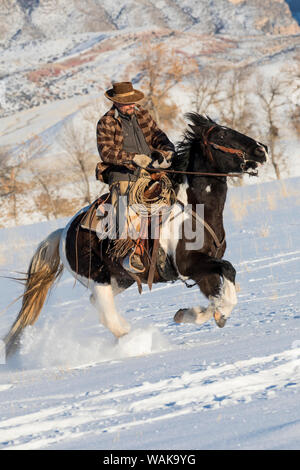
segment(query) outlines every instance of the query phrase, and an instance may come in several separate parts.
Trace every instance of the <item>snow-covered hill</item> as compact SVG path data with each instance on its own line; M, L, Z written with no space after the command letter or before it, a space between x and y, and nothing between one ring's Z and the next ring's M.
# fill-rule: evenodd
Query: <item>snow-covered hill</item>
M193 30L198 33L213 34L259 34L263 33L282 34L292 34L299 31L297 23L292 17L287 3L283 0L266 0L262 2L258 0L177 0L173 1L167 0L134 0L130 1L118 0L114 2L107 0L86 0L82 2L78 0L5 0L1 2L0 39L6 44L10 41L24 42L33 39L57 39L66 35L99 31L124 30L140 28L145 29L151 25L161 28L168 28L174 30Z
M296 55L299 44L300 27L292 17L288 5L282 0L269 0L262 2L258 0L178 1L172 2L165 0L158 3L151 0L124 2L97 1L91 0L83 3L76 0L13 1L7 0L0 5L0 29L3 41L0 47L0 105L5 103L0 110L0 115L4 116L35 106L80 95L100 93L113 81L129 75L134 82L140 82L143 78L136 62L138 49L142 42L151 39L164 44L183 57L197 60L200 69L207 64L223 66L252 65L289 60Z
M89 304L87 291L66 273L52 293L36 325L26 331L20 353L12 363L0 366L0 447L4 449L300 449L300 315L299 292L300 274L299 225L300 205L299 178L231 189L224 213L228 247L225 257L235 265L239 287L238 304L224 329L218 329L213 321L201 326L175 324L172 319L178 308L201 304L205 301L195 287L188 289L181 282L158 285L150 293L146 287L140 297L135 285L120 295L117 301L118 306L132 326L131 333L116 343L108 332L98 323L95 311ZM49 232L65 224L66 219L51 222L0 230L0 249L1 275L9 275L11 271L25 271L35 247ZM21 288L11 280L0 278L0 309L4 308L21 293ZM0 336L4 334L13 320L17 309L15 305L0 317Z
M197 60L200 70L207 65L217 65L227 67L246 65L259 66L271 63L283 65L297 55L300 28L292 16L285 0L228 0L174 1L164 0L158 3L150 0L124 2L118 1L89 0L83 3L78 0L6 0L0 3L0 33L2 42L0 46L0 116L12 115L20 111L45 104L78 96L101 94L111 82L128 76L135 82L142 82L143 77L136 62L138 49L142 42L150 38L165 45L180 56ZM5 122L0 122L1 147L7 144ZM14 133L10 127L10 142Z
M149 41L153 44L163 44L168 52L175 55L179 60L197 64L200 81L202 71L208 66L227 70L244 68L250 74L257 70L265 76L275 76L283 66L288 71L299 54L300 42L299 26L292 17L287 4L282 0L240 0L162 1L158 3L151 0L125 2L64 0L6 0L0 4L0 28L2 43L0 47L0 128L0 153L4 147L15 156L23 153L32 138L38 137L47 148L47 152L41 152L40 157L47 155L56 166L61 159L61 151L58 142L66 122L83 107L96 101L100 103L98 117L109 106L102 94L114 80L130 79L140 88L147 79L147 72L140 69L141 46ZM191 110L191 93L195 84L186 76L175 85L171 92L182 113ZM178 127L170 130L170 137L178 138L184 129ZM97 151L94 140L95 156Z

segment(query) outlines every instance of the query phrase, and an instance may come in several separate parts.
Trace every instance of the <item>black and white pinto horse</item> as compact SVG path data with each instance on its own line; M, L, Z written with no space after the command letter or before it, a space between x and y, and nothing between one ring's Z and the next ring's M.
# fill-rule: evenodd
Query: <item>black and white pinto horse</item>
M172 217L173 224L167 236L161 231L159 244L169 264L173 267L175 274L173 279L190 280L197 284L209 301L207 308L199 306L181 309L176 313L174 319L177 323L188 322L200 325L213 317L219 327L223 327L237 302L235 282L235 270L230 262L222 259L226 246L223 222L223 212L227 191L227 175L248 173L257 175L257 167L267 161L267 147L249 137L229 128L217 124L209 118L191 112L188 117L191 123L177 149L177 153L172 167L175 172L170 175L177 190L177 200L182 202L175 204L176 217ZM98 312L100 321L118 339L129 332L131 326L115 307L114 296L136 282L128 271L122 267L120 260L113 260L106 250L109 245L108 238L100 242L97 234L81 227L80 222L88 208L84 208L71 219L67 226L52 233L39 245L31 261L27 274L21 309L18 316L5 338L6 354L12 353L18 345L23 329L37 320L49 290L64 268L91 291L90 299ZM184 234L180 237L183 221L187 216L182 209L183 205L190 205L194 207L198 204L204 205L204 218L205 222L204 241L200 249L187 249L187 241ZM167 281L156 271L153 283ZM147 283L147 272L138 275L142 283ZM170 217L164 221L164 227L170 223Z

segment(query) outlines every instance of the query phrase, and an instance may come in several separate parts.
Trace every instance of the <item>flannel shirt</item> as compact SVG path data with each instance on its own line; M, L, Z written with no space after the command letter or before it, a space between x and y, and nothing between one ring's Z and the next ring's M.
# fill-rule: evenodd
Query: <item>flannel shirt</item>
M99 154L102 161L97 164L96 171L96 178L103 182L103 172L111 166L117 165L125 167L132 171L137 169L132 160L137 153L123 151L123 135L121 121L117 108L113 106L97 123L97 145ZM149 112L138 105L137 104L135 113L137 121L144 135L146 141L151 151L155 150L171 151L175 151L174 145L168 138L164 132L160 129L152 118Z

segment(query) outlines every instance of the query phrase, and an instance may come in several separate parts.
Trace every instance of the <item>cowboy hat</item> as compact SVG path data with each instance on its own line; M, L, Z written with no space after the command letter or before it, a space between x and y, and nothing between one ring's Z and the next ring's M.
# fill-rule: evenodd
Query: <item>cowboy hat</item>
M131 82L118 82L113 84L113 88L105 92L105 96L112 101L118 103L123 104L127 104L134 103L143 99L144 95L141 91L135 90Z

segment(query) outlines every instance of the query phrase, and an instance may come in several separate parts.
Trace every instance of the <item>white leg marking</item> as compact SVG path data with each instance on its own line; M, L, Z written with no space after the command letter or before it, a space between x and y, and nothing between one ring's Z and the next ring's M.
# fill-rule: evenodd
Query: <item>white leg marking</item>
M207 308L200 306L187 309L182 309L178 311L175 315L174 320L178 323L192 323L200 325L206 322L212 318L214 313L214 307L211 303Z
M224 317L227 319L230 315L234 307L237 303L236 287L234 283L225 278L222 286L220 294L216 297L212 298L215 309L217 311Z
M114 297L125 290L125 287L120 287L117 282L117 280L113 277L111 277L111 285L113 292Z
M113 292L111 285L102 285L93 283L92 289L92 301L96 307L99 313L100 318L100 322L105 326L118 338L126 334L130 331L130 326L126 320L118 313L115 307Z
M185 219L189 216L183 212L181 204L176 203L172 208L170 215L167 219L162 226L160 234L160 245L162 248L171 258L175 267L177 268L176 261L176 249L179 241L182 237L182 226ZM180 186L180 188L176 198L186 206L188 204L187 197L187 190L188 186L187 179L185 176L185 180ZM182 276L182 279L189 279L186 277ZM179 271L177 270L179 275L180 275Z
M237 303L237 298L235 284L225 278L220 294L216 297L210 297L210 302L207 308L203 307L195 307L187 309L181 309L175 314L174 320L178 323L192 323L200 325L208 321L214 316L216 322L219 327L223 327L224 326L234 307Z

